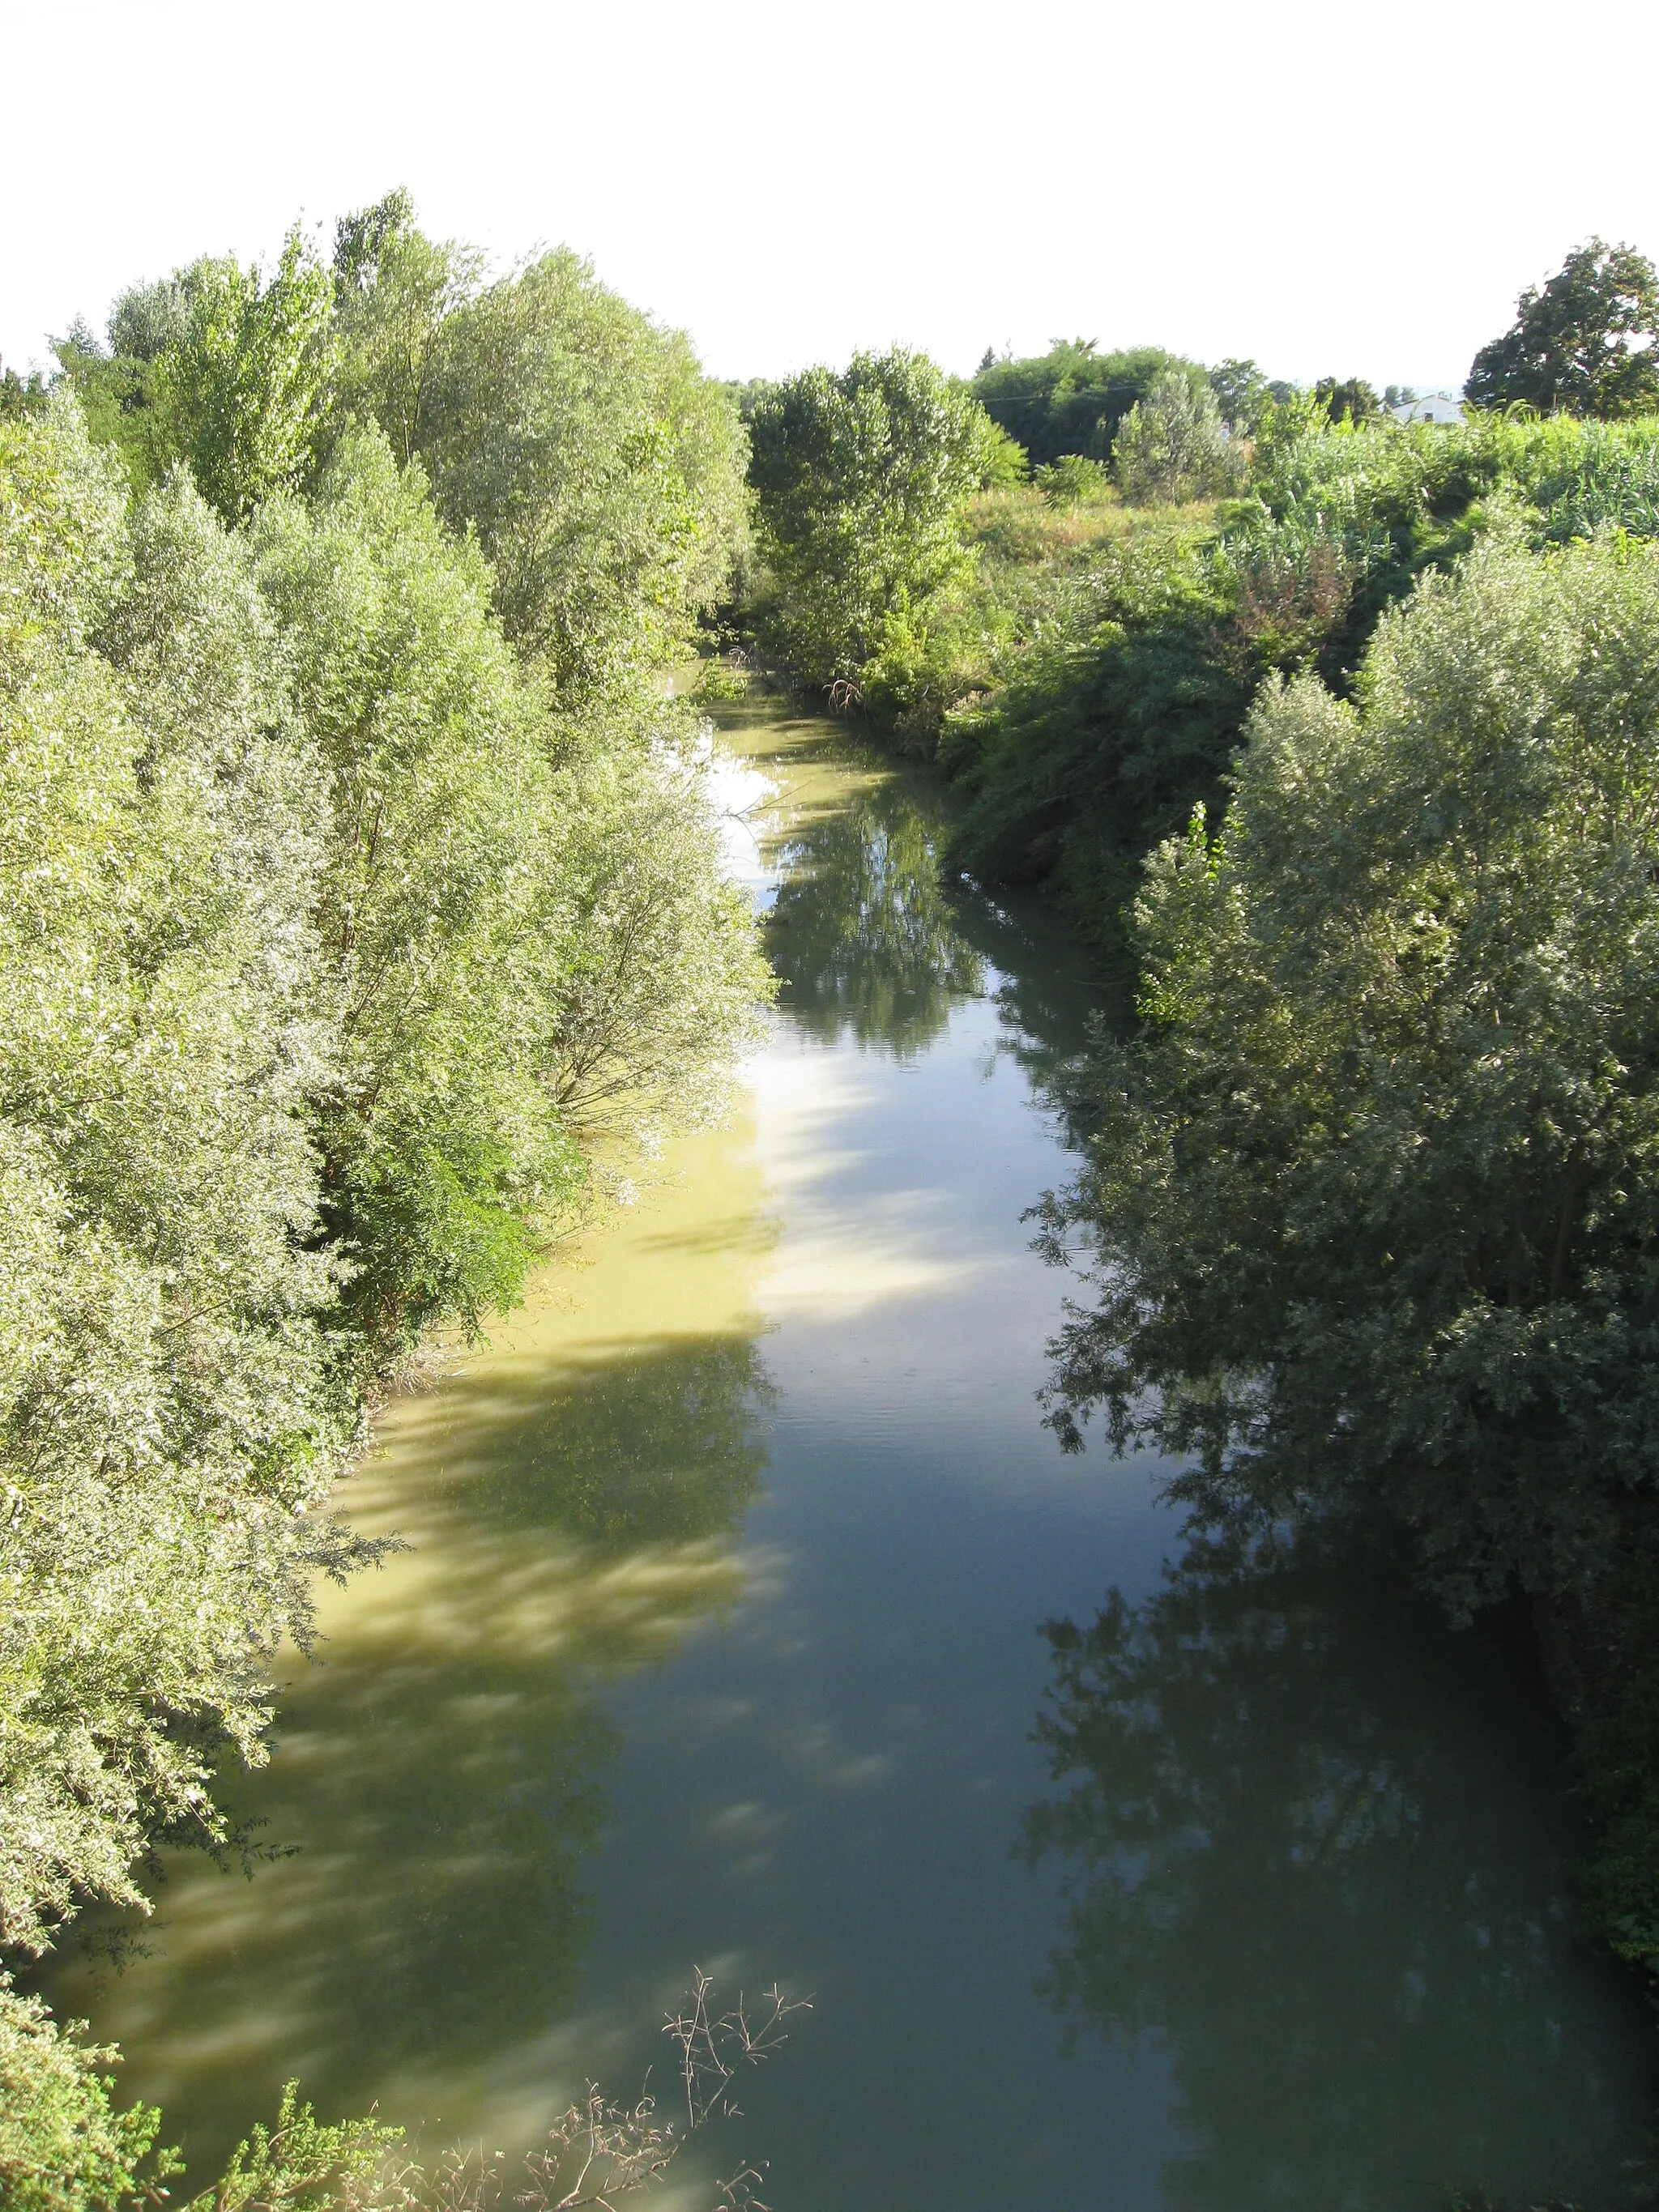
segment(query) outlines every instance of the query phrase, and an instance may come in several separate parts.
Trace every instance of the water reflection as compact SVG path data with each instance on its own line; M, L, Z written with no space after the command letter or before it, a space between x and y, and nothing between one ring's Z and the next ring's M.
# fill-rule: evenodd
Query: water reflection
M729 1535L737 1530L760 1485L766 1458L761 1415L773 1396L757 1348L750 1340L718 1339L597 1347L574 1370L555 1379L528 1377L490 1389L470 1411L465 1455L435 1476L440 1495L462 1510L486 1515L496 1528L556 1528L611 1549Z
M1115 2038L1166 2038L1194 2148L1164 2177L1169 2203L1205 2212L1434 2205L1449 2185L1613 2197L1641 2091L1640 2023L1574 1939L1562 1863L1575 1838L1549 1829L1558 1743L1540 1741L1539 1688L1521 1686L1501 1632L1453 1638L1382 1560L1318 1556L1310 1544L1269 1556L1208 1540L1194 1544L1152 1601L1132 1609L1114 1592L1091 1626L1051 1625L1054 1685L1037 1732L1060 1791L1028 1813L1025 1850L1066 1866L1067 1915L1050 1987L1059 2006Z
M143 1955L118 1976L82 1951L67 1955L48 1977L52 2000L128 2050L127 2089L162 2103L200 2175L295 2073L329 2114L380 2106L400 2123L528 2143L605 2052L605 2023L580 2014L593 1919L583 1875L610 1822L609 1778L622 1747L606 1686L668 1657L701 1622L728 1613L745 1585L732 1537L763 1483L771 1391L757 1348L753 1286L769 1248L748 1128L692 1140L666 1184L599 1246L596 1266L550 1280L535 1306L435 1392L397 1401L381 1418L384 1447L354 1479L345 1501L360 1527L397 1530L412 1547L324 1604L321 1664L289 1662L271 1766L236 1786L234 1805L283 1856L245 1881L187 1856L169 1862Z
M953 1006L982 988L984 962L963 934L939 872L939 852L942 832L936 804L925 810L903 779L890 774L848 791L843 784L832 807L798 806L781 841L769 854L782 878L768 920L768 951L784 985L784 1002L807 1031L830 1043L849 1033L861 1047L879 1046L900 1059L914 1058L941 1035Z

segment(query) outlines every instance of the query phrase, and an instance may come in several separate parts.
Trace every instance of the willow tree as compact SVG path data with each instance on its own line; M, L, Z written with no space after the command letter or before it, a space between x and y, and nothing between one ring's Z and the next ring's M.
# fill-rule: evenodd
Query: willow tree
M473 529L491 565L495 605L508 639L546 669L563 704L582 709L628 693L689 649L697 618L724 594L746 525L745 435L727 394L703 374L685 334L660 327L596 280L591 264L566 250L543 254L511 275L486 283L481 256L459 245L434 243L418 231L406 194L397 193L339 225L336 258L343 396L385 428L399 458L422 459L439 510L454 530Z
M1382 1506L1415 1527L1428 1572L1457 1611L1493 1598L1510 1585L1588 1600L1625 1561L1659 1493L1659 551L1611 539L1546 556L1491 540L1452 579L1430 578L1380 626L1352 703L1310 675L1266 688L1251 720L1224 838L1194 826L1155 856L1138 913L1147 1026L1137 1042L1102 1049L1084 1084L1095 1109L1085 1174L1049 1211L1054 1249L1087 1231L1097 1301L1072 1317L1060 1340L1055 1414L1066 1435L1097 1405L1114 1433L1198 1455L1185 1488L1218 1506Z

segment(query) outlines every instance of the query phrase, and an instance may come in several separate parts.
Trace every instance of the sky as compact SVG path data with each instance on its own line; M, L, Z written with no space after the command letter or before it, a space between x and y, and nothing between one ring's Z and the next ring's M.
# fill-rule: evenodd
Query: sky
M538 244L574 246L628 299L690 332L708 368L721 377L769 376L899 341L969 373L987 349L1041 352L1058 336L1256 359L1267 374L1306 383L1326 373L1455 389L1477 347L1510 325L1516 296L1592 234L1659 255L1659 178L1650 116L1659 7L1612 0L1580 10L1470 0L1407 6L1096 0L836 0L833 7L784 0L285 0L279 9L182 0L81 0L73 9L0 0L9 181L0 231L0 361L26 369L78 313L99 328L117 291L210 251L269 261L296 217L330 241L335 216L404 184L429 232L475 241L504 269Z

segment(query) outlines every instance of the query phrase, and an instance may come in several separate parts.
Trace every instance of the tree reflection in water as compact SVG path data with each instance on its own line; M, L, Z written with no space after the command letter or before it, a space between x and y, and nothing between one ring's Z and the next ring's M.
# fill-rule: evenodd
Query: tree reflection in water
M883 1048L901 1060L918 1054L943 1031L953 1006L982 988L984 963L963 934L940 875L938 814L921 809L900 778L890 777L836 793L836 805L794 817L786 840L768 854L782 878L768 921L768 953L784 985L783 1002L808 1032L829 1043L850 1032L861 1046Z
M1333 1558L1308 1539L1268 1552L1230 1540L1198 1540L1152 1601L1131 1608L1115 1590L1091 1627L1050 1624L1054 1680L1036 1732L1059 1792L1028 1812L1024 1850L1066 1864L1066 1919L1049 1987L1061 2008L1113 2036L1165 2038L1194 2148L1165 2176L1169 2203L1198 2212L1306 2212L1441 2205L1447 2185L1613 2201L1630 2143L1618 2117L1641 2108L1633 1993L1576 1944L1564 1869L1575 1839L1552 1821L1560 1781L1557 1744L1540 1742L1538 1691L1522 1688L1501 1628L1454 1638L1376 1556Z
M66 2011L92 2009L131 2052L130 2089L171 2106L194 2172L204 2172L292 2073L327 2114L380 2107L397 2120L494 2130L526 2143L548 2123L595 2053L565 2049L560 2033L576 2000L592 1922L580 1877L610 1818L604 1778L621 1746L599 1692L607 1678L665 1658L696 1621L736 1601L742 1582L731 1538L762 1480L768 1383L751 1338L676 1335L610 1347L590 1344L552 1373L538 1359L514 1373L487 1362L410 1410L410 1431L360 1477L362 1516L395 1524L413 1545L328 1615L320 1665L294 1670L282 1700L272 1765L236 1788L267 1844L292 1853L230 1881L197 1857L173 1858L137 1966L100 1990L88 1989L88 1961L68 1957L51 1979Z

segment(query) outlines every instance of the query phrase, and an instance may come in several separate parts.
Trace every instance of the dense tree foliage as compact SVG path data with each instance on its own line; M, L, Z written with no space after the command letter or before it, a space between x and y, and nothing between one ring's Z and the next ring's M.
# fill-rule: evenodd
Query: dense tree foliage
M1376 1492L1402 1499L1443 1583L1461 1606L1491 1597L1516 1572L1534 1589L1589 1589L1618 1551L1626 1503L1659 1478L1659 1427L1641 1348L1650 1329L1647 1176L1659 1043L1640 947L1656 933L1654 738L1659 729L1659 556L1594 547L1541 558L1492 543L1385 621L1366 660L1358 706L1338 700L1312 675L1267 689L1254 712L1224 836L1169 843L1156 859L1139 912L1149 1030L1115 1068L1086 1201L1113 1290L1066 1337L1066 1403L1105 1400L1120 1435L1146 1421L1171 1449L1200 1454L1204 1485L1264 1499Z
M566 712L588 708L614 715L653 672L686 651L697 617L724 595L746 525L746 444L737 411L723 388L703 377L684 334L659 328L594 279L591 266L567 251L549 253L493 283L477 251L424 235L402 191L338 222L331 267L324 267L295 231L270 276L210 258L123 295L110 316L106 347L80 325L58 349L95 437L116 443L140 489L182 459L209 500L233 523L278 491L309 491L351 422L378 423L400 465L420 459L437 510L453 532L474 532L488 559L491 604L510 642L543 667Z
M1176 504L1222 492L1234 486L1239 474L1237 451L1230 442L1217 400L1207 385L1199 386L1177 370L1161 374L1123 418L1112 445L1113 473L1126 496L1140 502Z
M473 528L490 563L496 609L508 638L544 665L567 706L607 699L687 651L694 620L724 595L745 519L745 438L725 391L703 377L684 334L659 329L595 280L588 264L568 252L550 252L496 283L484 283L478 258L462 247L434 245L416 230L402 194L340 225L335 262L340 302L342 398L385 426L397 455L423 460L438 509L454 529Z
M1254 435L1269 404L1282 404L1295 395L1295 387L1286 381L1268 380L1253 359L1229 358L1210 368L1207 377L1224 419L1235 435Z
M768 576L758 617L763 635L787 668L809 687L863 690L867 665L926 618L928 605L959 579L968 564L959 523L969 494L1001 469L1004 447L981 407L924 356L896 349L882 356L858 355L840 375L822 368L807 371L763 395L750 421L760 544Z
M1520 402L1545 414L1563 411L1584 416L1623 417L1659 406L1659 279L1650 259L1626 246L1608 246L1598 238L1575 250L1542 288L1528 287L1521 295L1513 327L1477 353L1464 389L1471 404L1500 408Z
M1477 419L1462 426L1335 423L1311 394L1267 406L1250 445L1243 496L1205 507L1103 515L1093 541L1058 549L1062 558L994 574L994 599L937 646L932 673L939 756L970 797L957 850L975 872L1005 880L1054 879L1085 932L1105 947L1120 944L1142 855L1204 801L1216 815L1254 690L1265 675L1311 666L1340 690L1349 685L1379 617L1425 570L1444 568L1469 547L1504 501L1518 502L1531 541L1559 544L1607 526L1659 533L1659 425Z
M694 724L661 695L659 665L728 574L744 520L739 428L678 334L660 332L563 255L484 287L474 256L427 244L397 196L344 224L334 273L292 236L270 274L207 260L117 302L107 352L80 329L63 346L63 386L0 424L0 1158L9 1239L0 1260L0 1944L27 1957L90 1897L142 1904L133 1864L153 1839L222 1841L217 1765L262 1759L277 1643L307 1640L313 1580L374 1556L325 1507L357 1437L363 1391L436 1323L475 1329L579 1212L594 1158L707 1115L770 986L745 901L727 882ZM122 2202L155 2130L143 2115L112 2119L98 2067L21 1999L0 1996L0 2166L10 2202L70 2209Z
M993 419L1028 453L1034 464L1051 463L1067 453L1107 460L1122 420L1137 403L1146 398L1159 378L1174 373L1186 377L1196 393L1208 384L1204 368L1154 346L1100 353L1092 340L1055 341L1047 356L1019 359L986 356L973 382L972 391Z
M1384 403L1370 383L1362 379L1327 377L1317 380L1313 388L1313 396L1334 422L1350 422L1357 426L1375 418L1382 411Z
M1501 534L1383 619L1351 703L1310 674L1266 687L1253 712L1224 836L1194 826L1155 856L1137 914L1146 1029L1097 1054L1082 1081L1091 1122L1086 1173L1048 1215L1056 1255L1085 1232L1097 1302L1073 1316L1060 1343L1054 1417L1067 1438L1097 1405L1118 1443L1140 1437L1194 1457L1179 1487L1214 1515L1387 1510L1412 1527L1431 1583L1460 1615L1519 1585L1577 1622L1623 1618L1622 1698L1650 1699L1652 1630L1633 1594L1650 1590L1659 1439L1650 1351L1656 1330L1653 1159L1659 1079L1656 1001L1659 550L1617 538L1540 554ZM1605 1879L1604 1919L1635 1952L1658 1949L1651 1852L1629 1850L1624 1875Z

